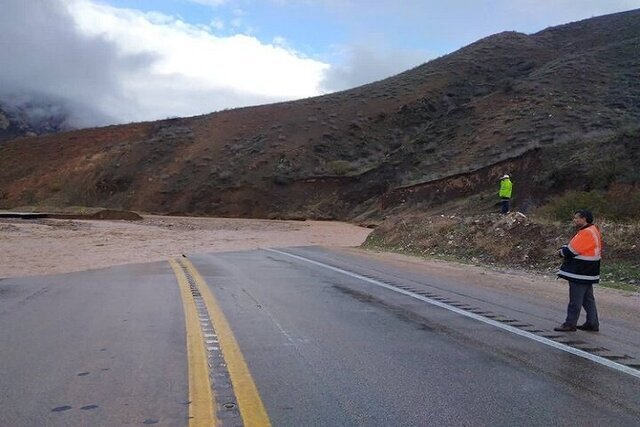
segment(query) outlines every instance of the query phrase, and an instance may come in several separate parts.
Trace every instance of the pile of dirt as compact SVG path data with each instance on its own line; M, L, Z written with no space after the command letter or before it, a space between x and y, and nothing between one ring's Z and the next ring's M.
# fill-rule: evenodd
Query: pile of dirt
M511 212L507 216L496 213L464 216L459 214L439 215L420 214L397 215L386 220L369 235L363 246L431 257L442 257L465 261L474 264L501 267L521 268L553 274L561 263L557 249L567 243L575 233L572 224L548 221L529 217L519 212ZM599 223L603 236L603 259L602 276L604 281L640 288L640 224L623 224L604 221Z
M134 212L128 211L112 210L106 209L108 210L101 210L93 214L89 215L87 219L113 220L117 220L138 221L144 218L138 214Z

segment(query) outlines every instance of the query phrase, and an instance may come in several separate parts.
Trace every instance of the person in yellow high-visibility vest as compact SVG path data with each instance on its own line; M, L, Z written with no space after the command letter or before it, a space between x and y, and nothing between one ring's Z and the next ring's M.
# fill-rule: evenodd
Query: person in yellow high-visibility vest
M499 196L501 200L501 210L502 214L507 214L509 211L509 203L512 195L512 191L513 185L508 174L504 174L500 179L500 185Z

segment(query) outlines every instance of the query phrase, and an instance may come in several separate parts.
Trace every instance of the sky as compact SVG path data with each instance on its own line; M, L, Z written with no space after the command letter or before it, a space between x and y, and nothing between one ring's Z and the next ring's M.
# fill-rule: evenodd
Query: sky
M2 0L0 20L0 104L6 109L49 105L67 112L70 126L82 127L196 115L225 109L311 97L358 86L391 76L458 49L481 38L507 29L530 34L548 27L605 14L640 8L640 0L213 0Z

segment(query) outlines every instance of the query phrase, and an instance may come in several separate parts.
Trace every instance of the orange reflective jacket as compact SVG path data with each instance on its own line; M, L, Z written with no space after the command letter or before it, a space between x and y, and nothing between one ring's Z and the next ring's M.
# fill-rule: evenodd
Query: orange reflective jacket
M560 253L565 259L558 273L558 276L573 282L588 284L599 283L600 273L600 264L602 249L602 239L601 234L597 226L590 224L579 230L577 234L573 237L569 244L560 248Z

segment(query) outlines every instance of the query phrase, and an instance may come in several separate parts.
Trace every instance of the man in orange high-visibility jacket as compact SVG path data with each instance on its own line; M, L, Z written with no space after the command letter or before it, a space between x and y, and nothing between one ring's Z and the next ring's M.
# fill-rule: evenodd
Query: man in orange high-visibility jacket
M593 284L599 283L602 242L601 234L597 226L593 224L593 214L587 210L577 210L574 215L574 223L578 229L578 233L573 237L569 244L559 249L559 254L565 259L557 275L569 281L569 302L567 310L567 316L565 322L553 330L566 332L578 329L595 332L599 331L599 324L597 310L593 290ZM577 325L582 306L586 312L586 322L582 325Z

